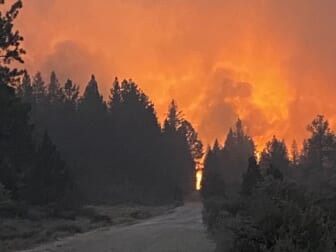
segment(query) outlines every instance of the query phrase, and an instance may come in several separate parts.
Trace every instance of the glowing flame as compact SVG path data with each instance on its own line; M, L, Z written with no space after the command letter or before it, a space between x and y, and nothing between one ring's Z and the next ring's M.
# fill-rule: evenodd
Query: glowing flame
M256 150L256 155L257 163L259 163L261 159L261 152L257 151Z
M202 173L202 169L198 169L196 172L196 190L200 190L201 189Z
M62 82L70 78L84 88L91 73L96 73L102 94L107 98L114 77L127 78L132 77L141 87L154 103L160 122L165 118L168 103L172 98L176 99L180 108L196 128L205 144L212 144L215 138L224 139L226 130L233 125L238 115L249 129L248 134L252 137L258 137L262 145L274 135L290 143L295 138L300 144L306 136L304 129L316 114L323 114L330 119L332 125L336 125L335 106L327 101L334 101L336 85L330 85L336 81L334 70L335 60L335 32L333 19L326 13L335 8L336 1L328 1L328 4L321 4L317 1L299 6L298 1L246 1L242 0L230 1L151 1L147 0L129 1L84 1L76 0L40 1L34 0L26 4L17 21L17 28L25 38L24 48L28 53L25 57L25 68L32 74L39 70L46 75L54 69ZM80 25L67 26L68 23L76 23L82 16L95 17L82 19ZM241 13L240 18L234 18L236 13ZM135 59L146 59L141 64ZM123 18L124 13L128 13L127 19ZM312 10L318 16L310 15ZM81 11L76 11L80 3ZM48 22L40 22L47 17ZM217 31L222 25L226 28ZM69 11L64 12L65 5ZM313 40L311 38L326 38Z

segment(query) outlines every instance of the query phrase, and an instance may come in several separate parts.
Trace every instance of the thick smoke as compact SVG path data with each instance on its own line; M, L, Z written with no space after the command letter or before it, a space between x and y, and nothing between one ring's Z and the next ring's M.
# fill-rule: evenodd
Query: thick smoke
M103 85L101 89L106 96L114 76L125 78L133 78L155 102L159 118L164 116L169 100L174 97L185 114L196 126L204 140L209 143L217 136L222 142L228 129L239 116L246 122L248 132L256 139L258 145L261 145L274 134L289 141L294 139L301 141L305 136L304 128L316 114L325 114L332 123L336 120L334 103L336 87L336 35L334 13L336 2L332 0L317 1L313 0L280 1L240 0L221 1L187 0L156 1L152 0L57 0L52 1L38 0L24 1L25 6L19 20L19 26L26 40L25 47L28 51L26 67L32 72L40 70L47 72L55 69L63 79L69 77L82 86L86 83L89 75L94 71Z
M76 83L86 84L91 73L93 73L98 76L98 81L102 83L111 83L112 77L109 72L106 68L104 64L104 56L99 54L94 54L90 53L88 49L72 41L64 41L56 44L54 49L51 54L47 55L41 66L41 71L46 74L53 70L57 73L58 76L64 83L66 79L71 77L72 79L76 80ZM108 91L108 85L100 85L100 91L106 94ZM47 78L49 76L44 76Z

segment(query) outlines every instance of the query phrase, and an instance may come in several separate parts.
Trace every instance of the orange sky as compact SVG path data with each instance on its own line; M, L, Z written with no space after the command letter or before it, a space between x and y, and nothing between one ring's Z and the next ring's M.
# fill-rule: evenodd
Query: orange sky
M33 73L40 69L44 74L54 69L62 81L69 77L83 87L89 79L91 73L95 73L100 85L101 92L106 95L115 76L134 79L154 102L160 120L164 116L169 102L172 98L176 99L186 118L191 120L199 132L202 139L209 144L216 136L223 142L228 129L234 123L238 116L244 120L249 134L254 137L260 149L265 141L270 139L274 134L290 142L296 138L300 143L306 135L305 127L316 114L325 114L332 123L335 119L336 77L336 34L334 12L336 8L336 1L332 0L248 0L66 0L26 0L17 24L25 40L24 46L27 51L25 67Z

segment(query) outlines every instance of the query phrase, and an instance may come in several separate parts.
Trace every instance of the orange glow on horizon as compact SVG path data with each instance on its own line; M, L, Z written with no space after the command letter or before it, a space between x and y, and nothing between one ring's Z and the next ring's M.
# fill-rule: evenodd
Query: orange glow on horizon
M248 134L254 139L259 153L274 134L278 139L285 139L288 147L294 139L300 144L307 135L305 127L318 114L324 114L334 127L336 104L327 101L334 101L336 94L336 76L335 72L336 58L336 34L334 16L329 13L336 8L336 2L329 1L326 5L313 0L283 1L274 0L264 1L253 0L205 1L171 1L127 0L123 1L83 0L55 0L47 1L31 0L25 2L17 21L17 27L25 38L24 47L27 52L24 67L32 74L41 70L47 83L49 71L55 70L61 82L70 78L83 89L92 73L96 75L101 93L107 98L114 77L133 79L153 101L159 121L163 121L170 100L174 98L187 119L191 121L205 145L212 144L216 137L222 144L229 129L233 126L238 117L242 119Z

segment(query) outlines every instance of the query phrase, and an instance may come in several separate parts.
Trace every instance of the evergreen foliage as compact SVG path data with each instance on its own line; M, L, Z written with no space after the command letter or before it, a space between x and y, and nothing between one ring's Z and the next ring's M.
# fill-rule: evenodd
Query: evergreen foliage
M191 123L184 119L178 111L175 102L171 104L165 126L162 130L157 119L153 104L140 88L131 80L123 80L120 84L117 77L112 86L109 100L105 103L99 91L97 82L93 74L87 85L82 96L79 95L79 88L71 80L67 80L63 86L60 85L55 72L51 72L50 84L46 87L40 73L35 74L32 83L27 81L28 77L23 78L17 90L17 95L24 100L31 101L32 111L32 120L36 126L35 131L36 139L43 139L42 131L47 129L53 142L55 143L68 164L72 164L70 168L77 185L88 202L118 202L122 201L155 202L181 201L184 196L194 191L195 183L195 163L200 161L203 155L203 146L196 132ZM32 99L28 99L28 92L24 92L28 86L32 89Z
M32 127L29 121L29 106L21 102L19 98L16 97L14 88L4 85L0 85L0 165L0 182L8 189L12 191L16 195L21 185L23 176L27 170L33 164L32 156L34 152L34 147L32 139Z
M52 200L56 200L56 195L60 194L65 188L64 184L66 180L63 171L58 174L55 171L62 168L63 163L59 162L59 157L54 158L46 157L46 151L54 152L52 144L46 136L42 145L37 153L33 137L33 127L31 123L30 113L31 107L35 105L37 98L41 93L41 80L38 75L33 81L33 85L28 73L11 67L10 63L14 62L23 63L21 56L25 51L21 48L20 43L23 39L20 35L18 31L13 31L13 23L22 5L22 1L16 1L5 15L0 14L0 53L1 57L0 66L0 180L2 197L11 197L16 200L21 200L30 201L26 194L28 188L36 187L32 194L36 195L43 192ZM32 174L37 178L47 183L47 187L38 186L39 184L29 180ZM44 176L48 166L54 167L53 171L49 171L49 178ZM17 84L23 73L21 84L15 90L12 86ZM53 193L50 191L48 186L57 186ZM43 155L43 162L39 159L37 154L39 154ZM49 203L42 196L41 203Z
M262 169L270 170L271 169L273 173L277 170L282 174L290 175L289 174L289 167L290 161L289 161L287 148L285 143L282 139L282 141L278 140L274 135L272 139L272 140L267 143L266 142L266 147L261 154L261 156L260 165Z
M224 180L221 175L220 158L220 149L218 145L218 141L216 140L212 149L209 148L206 155L204 163L203 174L201 185L201 194L204 199L208 198L212 196L225 196L225 184Z
M198 143L197 135L189 122L188 122L182 117L182 113L177 108L176 102L172 100L169 106L167 117L164 122L163 131L165 153L165 161L167 159L166 168L171 174L170 176L173 182L173 186L175 193L175 198L182 198L183 195L187 195L195 190L195 186L196 168L195 164L197 156L196 152L202 152L202 145Z
M21 0L17 0L10 8L6 13L1 13L0 20L0 85L15 85L20 78L23 72L22 70L19 70L10 66L12 62L23 63L22 55L26 51L20 46L23 39L19 32L14 30L14 21L23 5ZM0 5L5 3L4 2L0 2Z
M260 171L259 165L257 165L257 161L256 161L255 157L250 157L248 161L249 163L248 168L245 174L243 175L242 188L241 190L242 194L248 195L252 194L253 191L262 180L263 179L261 174Z
M22 1L16 1L5 14L0 14L0 182L4 185L6 189L12 192L13 197L17 198L22 187L22 179L26 171L32 164L31 155L34 149L31 136L32 128L29 122L29 106L23 103L16 96L15 91L13 87L22 74L24 72L10 66L12 62L23 63L21 56L24 52L20 44L23 39L18 32L13 30L13 23L19 12L22 6ZM27 85L29 85L29 80L24 78Z
M273 137L271 141L267 143L261 157L261 169L253 156L249 160L249 165L242 182L241 189L242 195L232 194L219 197L214 191L204 199L205 210L204 219L209 230L215 239L218 251L268 251L335 251L335 225L336 221L335 208L336 164L334 158L336 153L335 144L335 135L329 127L328 121L322 116L317 116L307 128L311 135L304 143L300 156L296 142L292 146L292 159L290 163L285 143ZM226 142L231 145L234 133L230 131ZM205 169L204 184L208 178ZM232 239L227 239L229 232Z
M71 189L71 178L67 167L65 162L61 159L60 154L57 150L55 145L51 141L47 133L45 133L42 142L38 148L36 155L36 164L29 172L26 179L27 185L27 200L32 203L42 205L58 202L62 200L66 195L67 191Z
M255 147L253 141L244 131L242 121L238 118L234 129L230 129L225 142L224 147L222 151L223 154L222 159L222 173L224 178L230 183L232 187L236 188L241 182L242 176L248 164L247 160L252 156L254 156L255 151Z

